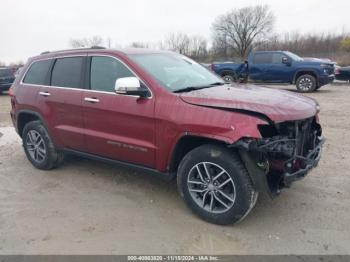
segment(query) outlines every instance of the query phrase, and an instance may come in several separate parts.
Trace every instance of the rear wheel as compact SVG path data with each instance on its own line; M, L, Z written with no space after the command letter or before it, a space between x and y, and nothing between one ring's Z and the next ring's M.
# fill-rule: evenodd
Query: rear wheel
M203 219L209 222L223 225L236 223L242 220L253 208L258 198L258 194L254 189L248 173L237 154L223 147L216 145L203 145L193 150L186 155L180 164L178 172L178 187L186 203L193 212Z
M238 80L238 78L236 74L232 72L223 72L221 76L226 83L230 83L237 82Z
M46 129L43 124L39 121L33 121L26 124L23 130L22 137L23 145L26 155L28 159L35 167L39 169L48 170L56 167L62 162L64 157L63 153L57 150L54 145Z
M315 77L311 75L305 74L306 75L302 75L297 79L296 84L297 90L300 92L306 93L308 92L312 92L316 90L317 86L316 78Z

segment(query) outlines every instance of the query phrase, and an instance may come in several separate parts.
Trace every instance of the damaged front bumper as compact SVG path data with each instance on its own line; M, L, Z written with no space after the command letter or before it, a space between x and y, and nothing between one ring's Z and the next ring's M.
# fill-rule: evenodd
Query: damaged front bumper
M296 156L289 160L286 164L286 173L283 174L283 180L285 185L288 186L295 181L302 179L311 169L317 166L321 157L322 149L322 147L325 141L323 137L319 142L317 146L312 150L310 150L306 157L300 156ZM296 160L301 162L301 166L299 170L295 171L294 172L292 168L290 168Z
M321 137L321 128L317 122L313 119L309 119L285 124L290 126L288 128L284 127L274 131L274 135L270 137L266 137L259 139L243 139L230 146L236 148L250 175L257 191L262 192L266 192L273 196L278 195L283 187L289 187L292 183L305 177L311 169L317 166L321 157L322 149L325 139Z

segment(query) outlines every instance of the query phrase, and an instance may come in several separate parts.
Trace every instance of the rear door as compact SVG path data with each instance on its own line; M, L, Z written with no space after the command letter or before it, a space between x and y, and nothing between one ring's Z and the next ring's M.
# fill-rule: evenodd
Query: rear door
M86 130L86 137L87 149L90 153L113 159L146 166L150 167L154 167L155 161L155 138L154 97L140 99L134 96L122 95L116 94L114 90L115 82L118 78L136 76L122 61L114 57L108 56L95 56L93 55L89 57L88 68L88 79L87 84L90 89L83 92L82 102L84 105L84 122Z
M41 90L42 86L49 85L50 70L53 60L51 59L47 59L43 60L34 61L23 70L26 70L24 75L20 82L20 84L17 88L21 90L17 92L13 92L16 94L15 100L16 99L18 104L23 106L24 110L29 110L29 109L42 115L44 115L42 108L43 108L40 101L42 99L39 94ZM21 110L22 108L18 108Z
M252 60L251 58L248 65L249 67L249 78L254 81L267 81L268 79L268 68L271 66L272 62L272 53L256 53L252 55Z
M59 57L54 60L51 67L50 84L41 87L38 99L45 118L56 144L57 145L66 148L85 151L85 145L83 129L82 102L82 91L83 84L86 54L83 55L67 57Z

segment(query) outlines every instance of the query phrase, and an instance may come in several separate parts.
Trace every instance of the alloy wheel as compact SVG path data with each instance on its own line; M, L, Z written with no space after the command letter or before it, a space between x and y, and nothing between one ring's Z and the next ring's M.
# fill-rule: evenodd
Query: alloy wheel
M307 77L304 77L300 79L299 84L299 88L302 90L306 91L311 89L313 84L311 79Z
M231 83L235 81L234 77L230 75L225 75L223 78L223 80L227 83Z
M225 169L218 165L210 162L201 162L192 167L187 177L187 186L190 194L195 203L203 209L211 213L223 213L227 211L234 205L236 198L236 190L234 182Z
M44 141L42 137L38 132L34 130L30 130L27 134L26 141L26 148L30 156L35 162L40 163L44 161L46 156L46 147Z

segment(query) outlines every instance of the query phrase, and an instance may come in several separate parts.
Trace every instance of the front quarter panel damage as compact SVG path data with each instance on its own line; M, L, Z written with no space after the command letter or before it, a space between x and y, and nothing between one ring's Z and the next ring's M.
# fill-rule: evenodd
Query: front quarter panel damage
M258 125L263 124L267 124L267 122L256 117L241 113L212 108L184 103L178 96L172 96L171 101L158 98L158 103L156 106L156 127L158 134L158 139L163 143L157 143L159 148L157 156L158 170L166 170L171 158L172 153L178 141L184 136L189 136L202 137L215 140L220 141L228 145L232 144L244 137L262 138L258 129ZM164 108L169 108L169 111L165 111ZM157 110L161 108L164 110Z

